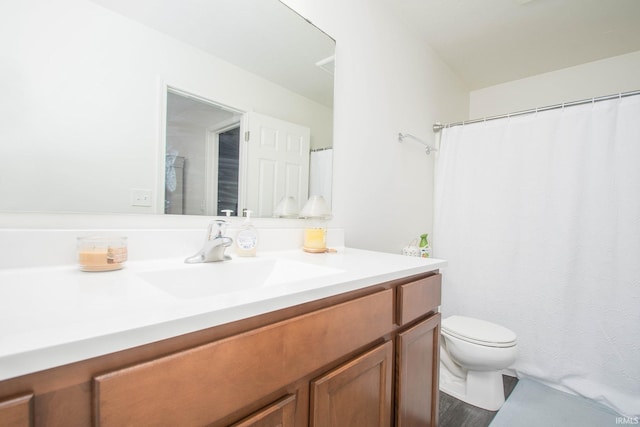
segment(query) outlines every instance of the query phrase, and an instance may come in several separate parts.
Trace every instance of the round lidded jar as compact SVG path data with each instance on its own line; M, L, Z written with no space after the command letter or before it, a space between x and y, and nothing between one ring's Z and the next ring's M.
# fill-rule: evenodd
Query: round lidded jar
M81 271L91 271L93 272L117 270L122 268L123 264L127 259L127 237L89 236L87 237L78 237L77 242L78 260Z

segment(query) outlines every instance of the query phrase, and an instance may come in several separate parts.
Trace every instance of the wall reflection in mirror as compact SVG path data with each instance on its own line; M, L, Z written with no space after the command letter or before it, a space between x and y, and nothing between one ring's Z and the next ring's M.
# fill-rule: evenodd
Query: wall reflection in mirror
M194 215L215 215L228 208L237 213L249 208L259 216L273 216L278 202L288 195L303 205L315 178L302 175L300 164L280 171L266 166L269 162L247 164L251 150L243 146L251 115L271 118L309 129L308 147L297 137L281 142L297 150L312 150L332 147L333 90L332 61L334 41L277 0L167 0L160 2L153 0L58 0L26 0L7 4L3 29L14 36L3 39L3 54L9 67L0 67L0 81L4 82L0 134L0 156L4 161L0 173L0 211L131 213L172 213ZM179 111L180 99L217 108L228 117L205 124L194 124L204 112ZM187 147L197 125L200 143ZM267 134L261 143L276 143L278 139ZM315 180L326 182L330 167ZM275 173L289 175L285 181L274 178ZM174 200L173 195L183 185L183 194Z

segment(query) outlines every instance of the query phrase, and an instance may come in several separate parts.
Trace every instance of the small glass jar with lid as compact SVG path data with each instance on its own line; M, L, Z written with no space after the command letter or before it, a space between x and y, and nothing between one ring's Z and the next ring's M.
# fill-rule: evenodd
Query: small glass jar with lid
M87 236L83 237L78 237L77 242L78 260L81 270L95 272L116 270L121 269L128 256L127 247L127 238L122 236L115 237L101 236Z

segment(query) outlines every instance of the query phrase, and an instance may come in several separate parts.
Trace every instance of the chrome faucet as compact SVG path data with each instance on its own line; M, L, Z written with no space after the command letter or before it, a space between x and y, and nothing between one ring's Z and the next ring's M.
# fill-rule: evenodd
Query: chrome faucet
M225 254L225 249L231 245L233 241L230 237L224 236L226 230L227 222L223 220L214 220L209 223L207 233L203 247L200 251L192 256L185 259L185 263L193 263L216 262L229 260L232 258Z

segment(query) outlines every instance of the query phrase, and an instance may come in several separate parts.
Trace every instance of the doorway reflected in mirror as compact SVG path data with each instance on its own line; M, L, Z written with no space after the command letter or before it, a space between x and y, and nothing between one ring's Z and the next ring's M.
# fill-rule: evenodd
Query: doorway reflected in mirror
M224 215L224 211L238 212L239 186L240 126L236 126L219 134L218 139L218 148L219 152L218 161L218 172L217 176L218 188L217 215L221 216Z
M170 214L197 215L223 215L222 210L229 209L237 213L239 193L239 160L240 152L239 141L242 113L181 91L170 89L167 94L165 177L165 213Z

